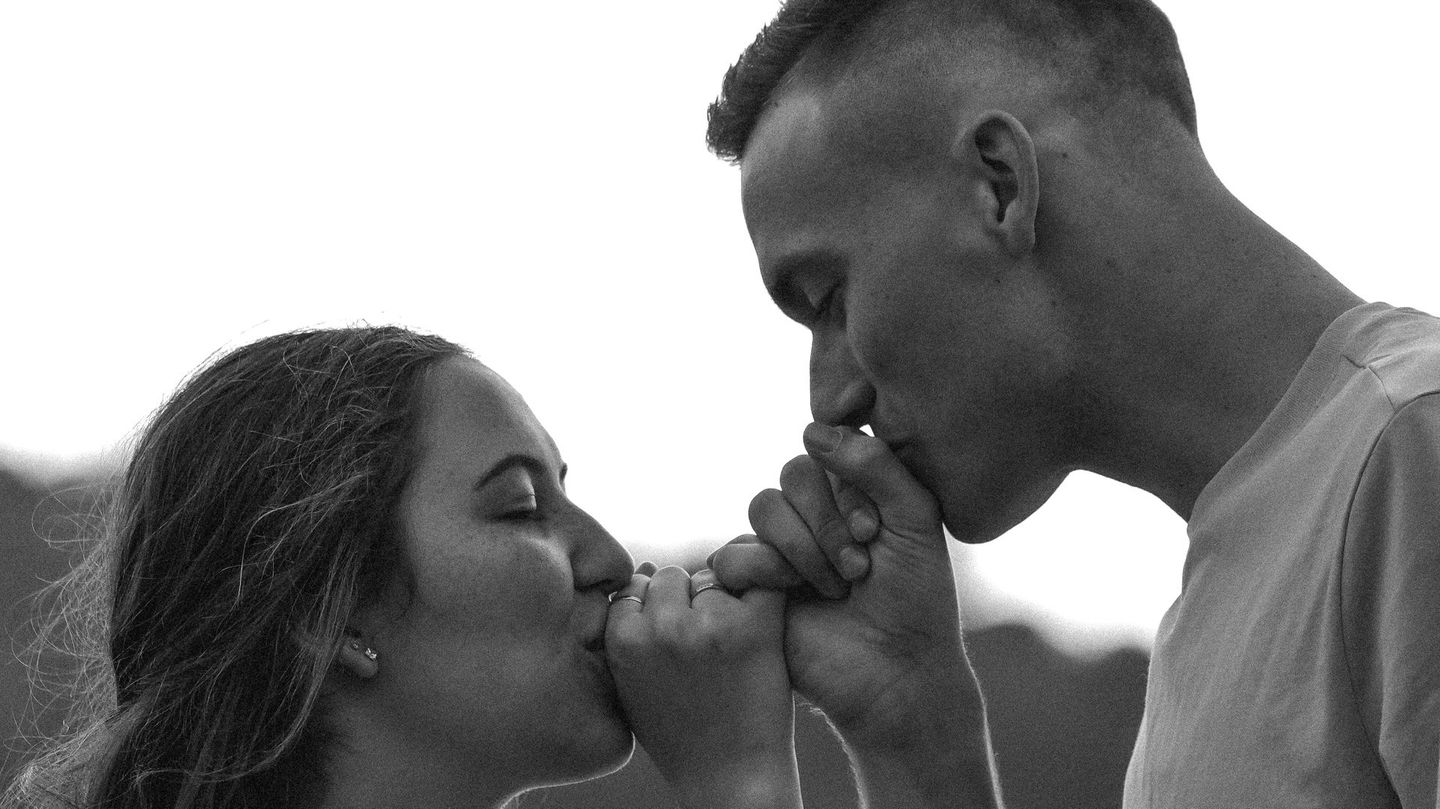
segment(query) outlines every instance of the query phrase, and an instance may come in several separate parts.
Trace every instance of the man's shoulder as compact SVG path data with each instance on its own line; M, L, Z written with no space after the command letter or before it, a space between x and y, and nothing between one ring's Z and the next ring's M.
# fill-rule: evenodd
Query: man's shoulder
M1386 307L1375 311L1357 326L1345 348L1344 355L1350 363L1373 374L1386 396L1393 411L1397 413L1418 399L1440 391L1440 319L1415 309Z

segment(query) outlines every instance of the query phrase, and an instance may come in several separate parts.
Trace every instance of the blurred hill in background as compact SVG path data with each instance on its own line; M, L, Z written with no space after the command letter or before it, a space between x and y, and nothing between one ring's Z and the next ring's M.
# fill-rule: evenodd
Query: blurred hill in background
M967 631L966 643L986 694L1007 804L1015 809L1084 809L1120 806L1124 770L1137 731L1142 708L1147 660L1143 651L1122 648L1095 659L1075 659L1054 649L1030 626L1009 624ZM0 608L7 642L0 646L0 731L6 742L0 764L0 783L7 783L29 748L21 732L51 730L55 716L37 708L29 695L25 668L16 654L29 641L34 602L29 598L41 585L62 575L69 564L62 544L94 526L95 481L80 479L41 481L0 466ZM521 808L567 809L598 806L673 807L668 790L642 751L628 767L606 779L532 793L521 800ZM797 712L797 745L807 806L846 809L857 805L843 752L822 718L803 708Z

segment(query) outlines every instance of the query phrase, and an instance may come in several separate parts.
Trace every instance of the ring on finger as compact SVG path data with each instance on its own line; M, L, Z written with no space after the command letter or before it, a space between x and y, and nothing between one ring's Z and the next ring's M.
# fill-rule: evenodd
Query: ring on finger
M718 582L708 582L697 586L692 594L692 599L700 594L700 593L710 589L724 589Z
M642 598L632 595L622 595L613 599L612 603L625 600L632 601L643 606L645 602Z

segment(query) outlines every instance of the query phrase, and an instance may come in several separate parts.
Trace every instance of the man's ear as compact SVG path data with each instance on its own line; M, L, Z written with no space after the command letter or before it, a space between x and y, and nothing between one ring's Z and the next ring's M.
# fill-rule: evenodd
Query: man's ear
M1003 111L987 110L976 118L973 124L965 129L954 143L953 154L981 179L976 191L985 219L981 226L991 233L1010 255L1018 258L1033 251L1036 241L1036 217L1039 204L1039 174L1034 143L1027 129L1015 117Z

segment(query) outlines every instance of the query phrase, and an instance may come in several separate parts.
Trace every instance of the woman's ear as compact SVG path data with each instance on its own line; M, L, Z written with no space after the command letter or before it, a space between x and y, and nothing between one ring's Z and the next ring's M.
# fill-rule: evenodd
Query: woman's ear
M977 189L985 219L981 226L992 234L1012 257L1018 258L1032 252L1036 243L1036 217L1039 205L1040 184L1035 147L1028 130L1013 116L1003 111L990 110L982 113L971 126L964 130L954 144L953 154L983 180Z
M379 670L379 655L367 642L366 638L357 630L347 628L334 661L339 667L362 679L370 679L377 675Z

